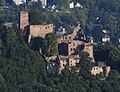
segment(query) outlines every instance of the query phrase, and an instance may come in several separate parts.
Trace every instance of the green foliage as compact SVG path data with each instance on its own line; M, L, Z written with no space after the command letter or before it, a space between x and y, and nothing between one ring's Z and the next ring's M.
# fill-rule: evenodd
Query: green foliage
M111 71L109 75L106 79L107 80L101 80L101 76L94 76L90 74L89 70L92 66L93 65L89 60L88 53L82 52L80 54L81 58L79 59L81 60L79 65L77 66L80 68L80 72L76 72L76 68L74 66L70 71L67 67L60 75L48 75L46 71L46 66L45 62L40 55L36 52L30 49L24 41L23 37L22 32L15 31L8 28L6 28L2 26L0 26L0 48L1 52L0 57L0 92L68 92L109 92L119 92L120 88L119 86L120 84L120 74L116 71ZM41 39L46 46L51 47L49 48L45 47L45 48L54 50L56 43L56 35L52 33L46 35L45 40ZM108 44L105 48L113 48L113 45ZM51 55L49 51L47 55ZM53 56L53 53L56 54L53 50L52 54ZM45 45L40 44L41 47ZM114 57L116 58L112 60L116 60L118 58ZM116 48L115 51L117 51Z
M57 35L53 33L50 33L46 34L46 35L44 39L42 38L37 37L33 38L31 48L32 46L32 49L39 51L41 48L42 52L41 54L48 57L53 56L57 56L58 54L58 48Z
M0 30L0 37L2 45L1 44L0 50L1 48L0 63L0 73L1 71L0 80L0 86L3 86L3 89L0 90L4 90L4 88L10 92L18 92L20 90L26 90L26 92L30 91L28 90L33 90L32 85L35 83L43 81L41 80L44 75L46 72L45 68L45 64L44 60L40 57L38 53L33 51L30 49L29 48L24 41L23 38L19 32L15 32L14 30L8 29L4 27L1 27ZM5 92L7 91L3 91L1 92ZM6 86L7 84L7 88Z
M41 15L39 11L35 10L31 10L30 12L29 10L29 21L31 25L38 25L43 23L40 19L40 15Z
M22 32L15 31L8 28L3 27L3 22L0 22L0 92L119 92L120 90L120 74L116 71L111 71L107 79L102 79L102 81L100 76L92 76L89 71L93 64L89 62L89 58L87 53L82 52L80 60L81 60L80 64L77 66L81 69L79 73L78 73L74 67L69 72L68 68L59 75L48 75L46 71L46 66L45 62L42 58L37 52L30 49L24 41ZM79 9L75 8L75 9L68 11L71 13L66 13L66 11L62 10L59 12L49 11L40 11L41 6L26 6L28 10L35 9L35 11L31 11L30 20L30 24L42 24L43 22L52 23L57 27L61 26L62 24L65 28L69 29L69 25L75 24L78 21L80 21L87 34L92 34L90 35L94 36L96 41L100 40L99 38L103 35L100 33L102 29L106 29L108 30L112 40L115 44L119 36L120 38L119 26L120 20L119 22L120 17L119 13L120 7L120 0L111 0L113 1L107 0L74 0L75 2L79 2L83 5L83 9ZM106 44L104 45L96 46L95 49L95 59L98 61L106 61L108 66L109 64L113 69L120 70L120 65L119 63L120 59L119 57L120 53L120 48L111 44ZM58 55L57 54L57 45L56 36L53 34L48 34L45 39L37 39L36 43L39 43L38 49L40 47L44 48L43 52L44 52L46 56ZM9 8L2 11L0 11L0 16L2 16L1 18L5 21L11 21L18 22L18 19L17 19L19 11L24 10L24 4L22 7L22 5L18 7L16 6L9 6ZM68 0L48 0L49 4L59 3L57 4L61 7L60 8L64 7L67 8L68 2ZM99 20L96 20L97 17L99 17Z
M41 1L39 0L38 1L38 10L41 11L42 7Z
M0 6L2 6L6 4L6 0L1 0L0 2Z
M57 39L57 35L53 33L49 33L45 36L44 45L43 50L44 48L43 53L46 54L44 55L48 57L51 56L57 56L58 54L58 49L57 45L58 47Z
M90 59L89 54L86 52L81 51L79 54L80 56L80 63L78 63L77 67L80 68L80 73L82 76L82 77L86 78L84 79L91 78L92 77L90 71L90 69L96 64L90 61Z
M120 60L119 54L120 56L120 51L119 47L116 46L112 44L108 43L104 44L106 45L100 45L96 46L94 51L95 51L94 55L95 53L95 59L98 61L103 61L107 63L107 65L110 65L112 69L115 69L120 70L119 68L120 66L119 62Z
M48 0L48 4L50 5L54 5L54 4L59 6L61 8L66 8L64 9L68 8L69 0Z

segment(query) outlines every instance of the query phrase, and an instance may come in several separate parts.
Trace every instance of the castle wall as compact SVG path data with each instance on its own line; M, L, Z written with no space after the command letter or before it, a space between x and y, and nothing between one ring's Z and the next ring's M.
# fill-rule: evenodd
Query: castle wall
M68 43L68 55L76 54L78 54L76 53L80 51L80 47L83 43L83 42L78 40L74 40L70 43Z
M73 41L66 43L67 45L64 45L64 47L66 50L63 51L67 52L67 55L74 55L74 54L78 54L80 51L83 51L89 53L89 56L94 60L94 57L93 57L93 47L91 43L85 43L83 41L79 41L79 40L73 40ZM63 46L63 45L62 46ZM62 48L62 47L61 47ZM60 49L60 48L59 49Z
M58 43L63 43L61 42L67 43L72 41L75 37L73 34L68 34L70 35L65 35L58 39Z
M76 27L75 27L72 34L66 35L63 36L58 39L58 43L67 43L67 51L68 55L72 55L77 54L81 51L88 52L90 57L94 60L93 53L93 47L91 43L91 38L87 39L86 38L84 33L81 27L80 28L80 24Z
M28 43L30 43L32 37L40 37L45 38L46 34L54 32L53 31L53 24L48 24L46 25L30 25L29 28L29 32Z
M87 43L86 42L85 47L83 51L89 53L89 56L93 59L94 59L93 54L93 47L91 43Z

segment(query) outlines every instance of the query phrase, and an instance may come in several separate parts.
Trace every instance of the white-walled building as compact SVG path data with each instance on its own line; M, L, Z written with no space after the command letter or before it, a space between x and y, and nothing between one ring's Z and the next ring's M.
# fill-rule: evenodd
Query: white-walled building
M110 42L110 36L108 35L104 35L106 36L102 37L102 41L103 43L106 42Z
M18 5L23 4L27 2L27 0L13 0L13 3L14 1L16 5ZM47 5L47 0L40 0L42 5L42 8L45 8ZM38 0L30 0L30 2L38 2Z
M70 10L71 9L74 8L74 2L71 2L69 5Z
M74 2L71 2L69 5L70 10L71 9L76 7L79 8L83 8L83 6L79 3L77 1L76 5Z
M77 5L76 3L75 7L82 8L84 7L79 3L77 1Z
M17 5L23 4L26 3L26 0L13 0L13 2Z

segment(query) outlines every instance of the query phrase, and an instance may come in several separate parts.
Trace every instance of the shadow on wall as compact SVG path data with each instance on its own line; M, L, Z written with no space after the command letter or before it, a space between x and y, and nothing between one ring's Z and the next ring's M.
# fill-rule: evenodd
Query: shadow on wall
M59 55L63 55L64 56L68 55L68 51L66 50L68 50L68 46L67 43L62 43L58 44L58 47Z
M23 30L24 36L24 40L25 38L26 43L28 43L28 38L30 33L29 28L29 24L27 27L26 25L24 32Z
M34 50L39 50L39 49L44 47L43 42L44 39L39 37L36 37L32 39L31 44L31 48Z
M80 51L84 50L85 46L84 44L80 44L82 45L78 45L76 48L75 54L79 54Z

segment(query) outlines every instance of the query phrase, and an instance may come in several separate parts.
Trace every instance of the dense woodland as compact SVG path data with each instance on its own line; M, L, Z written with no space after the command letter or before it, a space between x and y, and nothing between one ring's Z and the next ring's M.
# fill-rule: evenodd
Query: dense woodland
M100 37L104 34L100 33L102 29L106 29L110 32L108 32L112 38L112 43L107 43L104 45L98 45L100 44L94 46L94 51L95 61L105 61L107 65L111 65L111 71L108 77L101 75L97 75L95 76L91 75L90 71L91 67L95 65L95 64L89 62L89 58L88 53L82 52L79 53L81 57L80 60L81 62L75 67L74 67L69 71L68 67L60 74L53 75L49 75L46 70L46 62L43 57L38 53L39 47L43 48L44 50L42 53L47 56L55 55L58 53L56 43L57 45L56 39L55 41L56 35L54 34L48 34L45 39L39 38L34 38L32 43L32 45L27 44L24 39L25 37L21 30L17 29L16 30L3 26L3 22L18 22L18 12L24 9L24 5L19 6L15 6L12 2L9 5L10 9L5 9L2 11L0 11L0 92L119 92L120 90L120 47L117 45L113 44L120 35L120 18L119 14L120 8L120 0L93 0L95 1L89 0L73 0L79 2L85 7L82 9L77 8L70 10L71 14L64 12L66 11L59 10L62 12L56 12L52 11L50 12L41 9L41 5L37 6L27 6L26 4L27 9L30 13L30 24L34 24L53 23L57 27L62 24L69 31L71 23L73 26L79 20L81 24L86 33L86 34L94 36L95 40L99 42ZM48 4L50 5L58 3L64 7L62 3L66 2L68 0L62 0L64 2L60 2L61 0L48 0ZM0 1L0 5L5 5L6 3ZM75 72L79 68L81 72ZM33 11L32 7L36 7L36 9ZM38 47L34 46L37 42ZM99 20L95 19L100 16ZM67 9L67 6L64 8Z
M88 53L82 52L80 53L81 59L80 57L80 62L77 67L73 67L71 71L70 72L66 65L66 68L61 74L49 75L46 70L46 62L43 57L39 54L37 50L30 46L25 42L23 33L19 30L16 31L12 29L4 27L1 23L0 28L0 92L68 92L115 92L119 92L120 88L120 73L119 75L120 59L119 55L120 51L120 48L109 43L106 43L106 45L100 46L95 46L95 55L96 61L101 59L106 60L107 64L111 65L112 69L108 77L106 78L105 76L101 75L97 75L95 76L91 75L90 71L89 71L94 64L89 61ZM48 34L44 40L45 41L41 40L40 46L44 45L48 46L44 48L45 50L50 49L54 51L53 49L56 49L55 44L52 40L49 35L50 35L54 36L51 38L55 38L55 34ZM57 54L57 52L53 52L45 51L46 56L49 55ZM76 72L76 69L80 68L80 73ZM52 41L53 43L50 44L46 44ZM53 47L51 48L47 48L51 46ZM105 53L104 55L103 57L103 53Z

